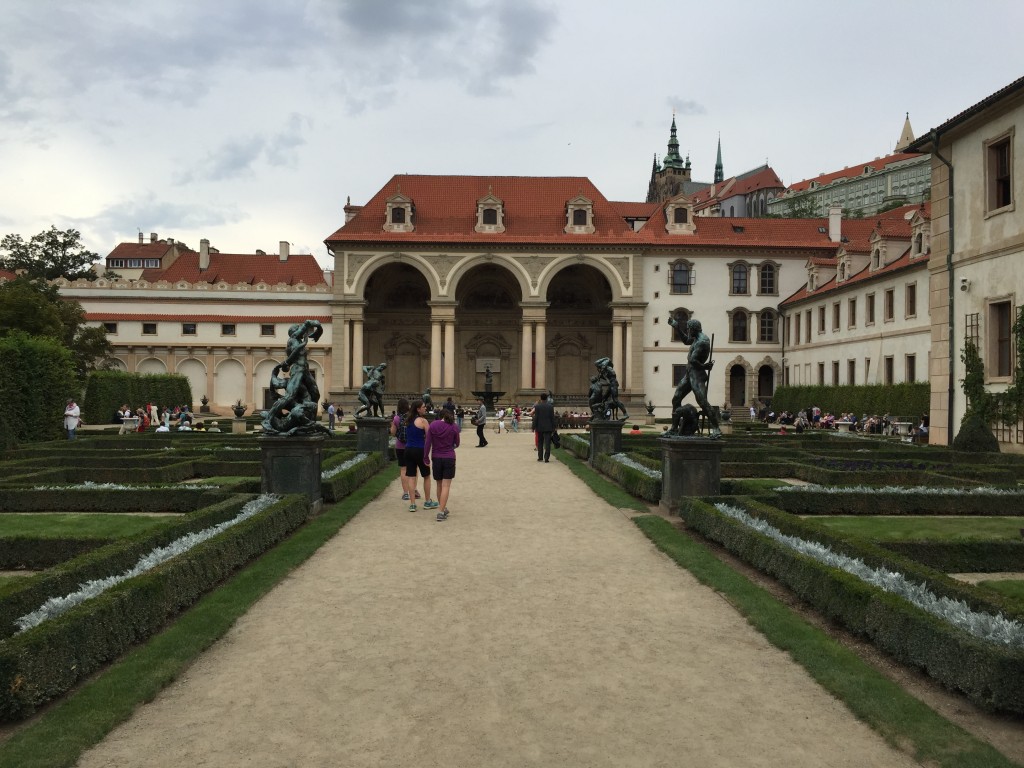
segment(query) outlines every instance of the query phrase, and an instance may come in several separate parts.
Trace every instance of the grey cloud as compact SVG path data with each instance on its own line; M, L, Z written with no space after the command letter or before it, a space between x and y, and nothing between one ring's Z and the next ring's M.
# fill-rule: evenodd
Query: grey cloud
M679 115L701 115L706 114L707 110L702 104L692 100L683 99L677 96L670 96L665 103Z
M200 181L221 181L245 175L262 159L272 166L294 167L297 161L296 149L307 143L302 131L309 125L309 119L294 112L281 132L268 136L259 135L229 140L211 152L196 166L178 173L175 178L176 185L185 185Z
M112 242L134 239L136 232L125 232L125 226L134 226L148 236L149 232L166 233L173 237L175 231L207 229L248 220L248 215L234 206L217 206L204 203L176 203L160 199L151 193L139 198L118 202L106 207L93 216L78 218L65 218L66 223L74 225L83 231L92 233L97 242ZM187 243L190 247L197 248L199 243Z

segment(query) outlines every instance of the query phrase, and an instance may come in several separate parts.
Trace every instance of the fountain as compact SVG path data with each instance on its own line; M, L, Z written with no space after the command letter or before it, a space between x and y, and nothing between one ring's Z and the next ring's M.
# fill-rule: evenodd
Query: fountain
M483 391L471 391L476 398L483 398L485 407L489 413L494 412L494 401L504 396L506 392L493 390L493 374L489 362L485 368L485 387Z

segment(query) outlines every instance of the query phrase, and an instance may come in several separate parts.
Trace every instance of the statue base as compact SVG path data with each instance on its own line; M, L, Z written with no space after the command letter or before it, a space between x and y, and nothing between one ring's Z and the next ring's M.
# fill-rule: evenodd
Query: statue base
M716 495L720 494L721 460L723 445L722 440L687 436L675 438L660 438L658 442L662 444L662 492L659 507L671 515L678 515L685 498Z
M262 436L257 439L261 449L261 492L282 495L296 493L306 494L310 501L310 516L317 514L322 507L321 474L321 461L325 437L317 435L305 437L290 436L286 437Z
M656 425L656 417L652 414L646 414L644 418L645 419L644 423L648 426Z
M232 434L246 434L246 420L243 418L232 418Z
M589 424L590 442L590 458L589 463L593 465L594 456L598 454L613 454L622 452L622 430L626 420L591 420Z
M391 419L385 417L361 416L355 418L357 439L356 449L361 452L374 453L381 453L386 460L390 459L389 452L389 446Z
M487 390L483 391L472 391L471 394L476 398L483 398L485 406L489 414L495 411L494 402L504 396L507 393L503 391L496 391Z

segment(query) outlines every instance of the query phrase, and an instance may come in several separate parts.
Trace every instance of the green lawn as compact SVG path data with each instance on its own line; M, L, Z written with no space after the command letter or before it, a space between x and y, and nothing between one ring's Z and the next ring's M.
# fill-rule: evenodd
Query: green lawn
M1005 580L990 580L979 582L979 586L988 588L1024 602L1024 579L1018 580L1009 579Z
M4 537L26 536L46 538L80 537L106 539L120 538L167 524L180 518L180 515L135 515L127 513L112 514L104 513L19 513L0 515L0 528Z
M913 540L1020 540L1020 532L1024 525L1024 517L983 517L919 516L905 517L883 516L813 516L813 521L832 530L874 541Z

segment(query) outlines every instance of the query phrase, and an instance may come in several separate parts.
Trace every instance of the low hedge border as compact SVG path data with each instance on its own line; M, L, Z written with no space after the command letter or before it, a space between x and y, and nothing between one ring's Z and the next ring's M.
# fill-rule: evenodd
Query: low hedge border
M940 515L963 516L1018 516L1024 503L1024 494L918 494L882 491L869 493L860 493L855 490L843 491L830 490L821 494L810 491L793 491L757 495L759 501L796 515L886 515L895 516Z
M0 585L0 639L12 636L16 629L15 622L17 618L34 610L49 598L73 592L81 583L123 572L134 566L138 559L156 547L164 546L187 533L194 532L233 518L251 497L236 495L220 503L201 509L167 526L141 532L73 559L47 571L8 585Z
M349 495L388 464L387 458L380 452L367 453L362 460L347 470L327 480L322 481L321 488L324 499L329 503L334 503Z
M564 435L562 438L562 447L572 453L578 458L584 461L589 461L590 453L590 445L589 440L578 435Z
M609 477L620 485L629 493L651 503L656 503L660 500L662 489L661 478L653 478L636 468L615 460L608 454L597 454L594 458L593 467Z
M168 620L248 562L286 537L308 518L308 498L292 494L274 505L147 573L120 584L65 613L0 643L0 720L21 719L31 714L37 707L67 692L78 682L165 626Z
M92 512L115 513L129 512L144 513L164 512L169 513L188 513L226 500L231 495L218 489L202 490L168 488L142 488L130 490L96 489L84 488L47 490L0 488L0 510L7 512Z
M20 536L0 538L0 570L40 570L49 568L111 543L114 539L104 538L65 537L59 538L50 538Z
M830 619L839 621L852 631L868 638L878 647L904 664L919 668L951 689L959 690L976 703L988 709L1024 713L1024 651L998 647L969 635L898 597L878 589L845 572L830 567L786 547L719 512L705 500L693 500L679 510L688 527L719 543L748 563L780 581ZM975 609L998 611L989 600L979 596L974 588L959 588L948 578L867 543L854 545L796 521L786 527L782 517L793 517L752 503L742 504L750 514L762 517L788 533L814 539L848 555L861 557L868 563L922 578L937 594L960 597L969 596L968 603Z
M970 573L1024 572L1024 542L1002 540L976 541L959 542L915 541L893 541L879 542L878 546L945 573Z

